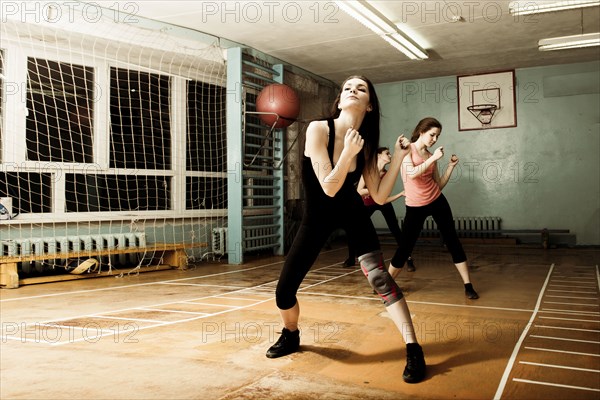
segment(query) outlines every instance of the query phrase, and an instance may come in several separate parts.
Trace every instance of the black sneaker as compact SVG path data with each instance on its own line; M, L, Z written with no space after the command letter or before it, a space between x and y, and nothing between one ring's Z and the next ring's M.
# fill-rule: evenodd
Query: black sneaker
M299 347L300 331L298 330L292 332L285 328L283 328L282 333L280 337L277 342L268 349L266 353L266 357L271 358L276 358L291 354L297 351Z
M355 258L348 258L344 261L343 266L344 268L348 268L356 265L356 263Z
M414 272L416 269L413 261L411 257L409 257L407 261L407 271L410 272Z
M417 343L407 343L407 363L403 373L403 380L407 383L417 383L423 380L425 376L426 369L426 365L423 353L421 346Z
M473 289L472 284L468 283L470 284L465 284L465 294L468 299L478 299L479 297L479 296L475 290Z

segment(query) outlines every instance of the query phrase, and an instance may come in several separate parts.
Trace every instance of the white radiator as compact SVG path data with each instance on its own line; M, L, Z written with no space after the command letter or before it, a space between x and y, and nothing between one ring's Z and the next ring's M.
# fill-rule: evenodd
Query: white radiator
M454 224L457 232L460 237L481 237L486 238L499 237L501 234L501 217L454 217ZM428 217L424 222L421 236L428 237L437 237L440 235L436 224L432 217ZM404 228L404 218L400 218L400 225L403 230Z
M70 257L75 258L80 252L82 257L86 257L86 251L103 250L144 247L146 246L146 238L144 233L128 233L126 234L84 235L76 236L54 237L5 240L0 241L0 256L42 256L47 255L50 262L46 263L52 265L64 263L64 259L57 258L57 255L68 253ZM129 254L120 254L110 257L115 257L117 261L124 264L128 261ZM36 270L42 271L44 260L35 260L33 264ZM29 272L32 264L28 262L23 262L21 266L24 272ZM145 251L141 248L140 252Z

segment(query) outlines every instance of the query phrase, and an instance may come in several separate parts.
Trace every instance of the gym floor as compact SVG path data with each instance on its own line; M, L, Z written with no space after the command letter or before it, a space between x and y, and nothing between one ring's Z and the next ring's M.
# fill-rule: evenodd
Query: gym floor
M264 352L277 338L281 327L273 293L284 257L256 257L239 266L219 262L203 263L184 271L174 270L26 286L0 290L1 333L0 398L7 399L356 399L598 399L600 395L600 329L599 272L600 248L545 249L519 246L464 245L470 260L473 283L481 298L467 301L459 275L445 250L437 245L418 246L413 255L417 271L402 271L397 280L404 291L428 365L427 379L414 385L404 383L401 376L405 363L405 344L359 268L341 268L347 249L340 243L322 252L299 292L302 336L300 352L278 359L266 359ZM391 257L394 249L384 245L385 258Z

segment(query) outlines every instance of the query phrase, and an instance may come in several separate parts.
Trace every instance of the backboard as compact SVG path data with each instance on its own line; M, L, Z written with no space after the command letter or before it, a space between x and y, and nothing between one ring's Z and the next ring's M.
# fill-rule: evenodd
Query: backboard
M514 127L516 126L516 99L514 71L507 71L457 77L458 101L458 113L459 131Z

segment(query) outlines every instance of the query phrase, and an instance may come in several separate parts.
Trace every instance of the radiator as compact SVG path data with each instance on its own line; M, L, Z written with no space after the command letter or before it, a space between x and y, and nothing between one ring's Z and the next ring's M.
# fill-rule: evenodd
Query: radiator
M97 250L103 250L144 247L146 246L146 238L144 233L129 233L125 234L85 235L73 236L17 239L0 241L0 256L48 256L47 260L37 260L33 262L21 262L21 268L25 273L30 272L32 267L41 272L45 265L63 265L66 260L55 258L59 254L69 253L69 257L76 258L80 252L82 257L86 257L86 251ZM110 263L118 262L124 264L130 261L138 262L131 259L138 256L135 254L119 254L111 257Z
M212 233L212 252L216 255L222 256L222 255L226 254L227 234L227 228L213 228Z
M454 222L455 228L459 237L489 238L493 238L501 236L501 217L454 217ZM432 217L428 217L424 222L421 234L422 237L440 237L439 232L436 224ZM400 218L400 225L403 230L404 228L404 218Z

